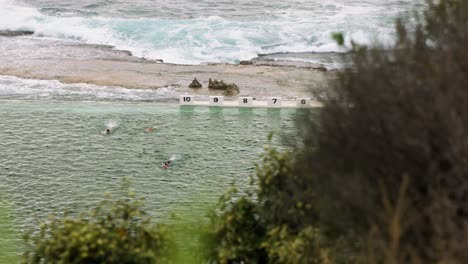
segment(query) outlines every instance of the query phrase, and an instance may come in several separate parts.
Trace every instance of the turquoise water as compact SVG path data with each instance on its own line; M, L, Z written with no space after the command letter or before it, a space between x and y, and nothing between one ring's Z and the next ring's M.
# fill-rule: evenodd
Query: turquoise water
M249 60L261 54L320 52L346 52L350 46L351 40L361 44L368 44L376 40L388 45L392 44L395 38L394 22L396 18L401 17L414 25L413 12L421 12L425 7L425 0L379 0L367 1L345 0L322 0L256 1L240 0L236 1L190 0L159 1L143 0L127 1L105 0L94 1L34 0L0 0L0 30L30 30L35 32L34 37L50 37L87 43L111 45L120 49L129 50L136 56L151 59L162 59L166 62L189 64L208 62L236 63L242 60ZM331 37L331 32L345 32L347 48L338 47ZM319 62L306 56L301 57L291 55L290 61ZM281 60L288 60L288 56L281 56Z
M146 198L146 207L157 221L166 221L171 213L204 214L208 206L214 203L234 180L242 189L248 186L249 176L254 170L254 163L258 161L269 132L276 131L279 137L293 132L295 109L282 110L193 107L182 107L140 102L64 102L44 101L0 101L0 118L2 125L0 132L0 191L6 194L14 210L15 224L21 228L33 227L49 213L68 211L75 212L96 204L106 191L118 195L122 177L130 177L132 188L138 195ZM171 157L176 158L171 169L162 169L161 162ZM110 136L103 133L108 124L117 125ZM155 127L154 132L144 132L147 127Z

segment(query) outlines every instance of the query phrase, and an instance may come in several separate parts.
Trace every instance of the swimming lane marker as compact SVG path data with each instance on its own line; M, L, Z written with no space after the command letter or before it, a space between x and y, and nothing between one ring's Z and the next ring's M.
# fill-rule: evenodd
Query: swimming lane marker
M252 106L253 98L251 97L240 97L239 96L238 101L239 106L245 106L247 107Z
M268 97L267 102L268 107L281 107L282 105L282 98L280 97Z
M311 103L311 99L309 98L296 98L296 106L299 107L310 107Z
M281 97L272 97L264 98L267 100L256 100L252 97L240 97L234 101L225 101L223 96L209 96L207 101L195 101L195 95L180 95L179 104L182 105L212 106L229 107L256 107L279 108L314 108L324 106L319 102L315 101L310 98L302 97L291 100L285 100Z
M212 106L223 106L224 102L224 96L210 96L209 99L209 105Z
M180 101L179 99L180 105L193 105L194 103L194 97L191 95L180 95Z

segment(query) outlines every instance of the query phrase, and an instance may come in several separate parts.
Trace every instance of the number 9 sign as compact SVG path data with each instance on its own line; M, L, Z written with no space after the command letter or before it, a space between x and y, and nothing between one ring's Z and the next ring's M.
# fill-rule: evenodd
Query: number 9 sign
M222 96L210 96L209 99L209 105L212 106L222 106L224 101L224 97Z

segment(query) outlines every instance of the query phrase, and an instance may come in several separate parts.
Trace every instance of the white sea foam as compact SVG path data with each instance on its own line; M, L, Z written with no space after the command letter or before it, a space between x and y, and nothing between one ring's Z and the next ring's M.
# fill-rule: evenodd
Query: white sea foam
M111 131L118 127L119 126L118 121L114 120L108 120L106 123L106 129L110 129Z
M175 155L171 155L169 159L170 161L174 161L179 159L182 157L179 155L173 154Z
M123 18L95 16L91 17L46 15L33 7L18 4L10 0L0 0L0 30L27 30L34 31L36 36L46 36L56 38L77 40L86 43L112 45L119 49L129 50L136 56L152 59L162 59L166 62L186 64L196 64L206 62L236 62L253 58L259 54L272 53L322 52L345 52L349 50L352 41L363 44L369 44L376 40L388 46L394 42L393 21L408 3L401 1L401 5L393 4L390 9L380 1L373 3L358 3L354 1L331 1L326 0L314 1L316 8L304 10L287 8L276 10L265 19L259 18L255 20L239 20L216 16L175 19L159 18ZM338 46L330 37L332 33L338 31L345 33L345 47Z
M25 99L29 100L44 99L75 100L108 101L150 101L159 102L175 101L179 98L174 87L161 88L156 90L140 89L130 89L119 87L98 86L87 84L66 84L53 80L43 80L25 79L9 76L0 76L0 99Z

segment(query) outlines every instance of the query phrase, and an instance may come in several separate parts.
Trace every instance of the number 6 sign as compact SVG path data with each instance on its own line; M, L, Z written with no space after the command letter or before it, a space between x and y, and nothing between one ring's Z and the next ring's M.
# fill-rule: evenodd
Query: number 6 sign
M310 105L310 98L297 98L296 101L296 106L299 107L309 107Z

